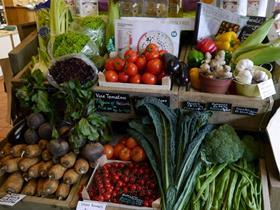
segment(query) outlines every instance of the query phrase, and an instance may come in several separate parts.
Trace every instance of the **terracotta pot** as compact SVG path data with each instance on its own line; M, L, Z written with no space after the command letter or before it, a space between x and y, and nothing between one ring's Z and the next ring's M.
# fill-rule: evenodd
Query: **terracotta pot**
M210 78L206 76L201 73L200 73L199 77L200 79L201 87L201 91L206 92L212 93L225 94L227 91L232 81L232 79L220 79Z

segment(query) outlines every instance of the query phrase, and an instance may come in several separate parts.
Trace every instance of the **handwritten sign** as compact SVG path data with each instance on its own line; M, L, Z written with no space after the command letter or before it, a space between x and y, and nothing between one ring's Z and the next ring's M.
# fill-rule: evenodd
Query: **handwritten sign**
M0 205L13 206L23 199L25 196L26 195L18 194L10 193L12 194L8 194L1 198L0 201Z
M77 205L76 210L105 210L106 208L106 203L102 203L89 201L79 201Z
M211 102L207 104L207 109L213 111L227 112L231 112L231 110L232 104L226 103L219 103L215 102Z
M142 206L143 204L143 200L135 196L128 195L126 194L122 194L119 200L120 202L121 203L129 205L138 206Z
M186 101L181 105L183 105L182 108L187 110L200 111L204 111L206 109L206 105L205 103L197 102L190 101Z
M242 107L236 106L238 107L234 107L234 109L233 113L236 114L242 115L255 116L257 114L258 110L257 108Z
M271 96L275 94L276 92L272 79L269 79L269 80L259 83L258 86L261 98L264 99Z
M159 99L163 104L165 104L166 106L170 106L170 97L166 96L160 96L155 98ZM133 98L133 104L136 105L136 103L140 100L144 98L145 97L135 96Z
M96 100L95 101L95 105L97 109L97 111L104 112L123 113L130 113L131 111L131 109L130 98L128 94L121 94L102 92L95 92L95 96Z

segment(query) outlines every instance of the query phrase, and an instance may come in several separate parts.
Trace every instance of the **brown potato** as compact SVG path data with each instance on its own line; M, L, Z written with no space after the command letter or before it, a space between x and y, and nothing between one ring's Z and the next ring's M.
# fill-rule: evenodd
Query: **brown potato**
M89 169L89 164L87 160L81 158L77 160L74 166L74 170L78 173L82 175L87 173Z
M30 196L34 196L36 192L37 184L37 180L35 179L31 179L30 181L26 183L21 192L21 194L27 195Z
M26 157L19 161L18 166L21 171L26 172L27 172L30 167L38 163L41 160L37 157L31 158Z
M50 179L58 180L62 178L64 174L67 169L68 168L66 168L59 164L54 164L56 165L53 165L49 171L49 173L48 174Z

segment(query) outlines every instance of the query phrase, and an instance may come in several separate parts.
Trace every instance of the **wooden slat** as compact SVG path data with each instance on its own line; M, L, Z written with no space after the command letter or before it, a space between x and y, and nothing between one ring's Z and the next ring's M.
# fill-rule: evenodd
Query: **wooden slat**
M271 210L271 208L269 196L269 191L268 182L267 171L264 159L260 159L259 164L259 166L261 174L262 191L263 205L263 210Z

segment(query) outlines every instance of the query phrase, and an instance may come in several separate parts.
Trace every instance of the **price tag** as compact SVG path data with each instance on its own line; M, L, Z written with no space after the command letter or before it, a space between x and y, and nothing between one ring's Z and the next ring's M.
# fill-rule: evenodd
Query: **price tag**
M262 99L264 99L273 95L277 93L276 92L272 79L269 79L269 80L262 82L258 84L259 91Z
M26 196L21 194L16 194L12 193L10 194L8 194L1 198L0 201L0 205L13 206L16 204Z
M211 102L207 104L208 111L209 110L213 111L226 112L231 112L232 104L226 103L219 103L215 102Z
M200 111L204 111L206 109L206 105L205 103L197 102L190 101L186 101L184 102L183 103L183 108L187 110Z
M76 210L105 210L106 208L107 203L106 205L106 203L102 203L89 201L79 201L77 205Z
M251 116L255 116L257 115L258 109L256 108L242 107L236 106L238 107L235 107L233 112L235 113L233 114L246 115Z

